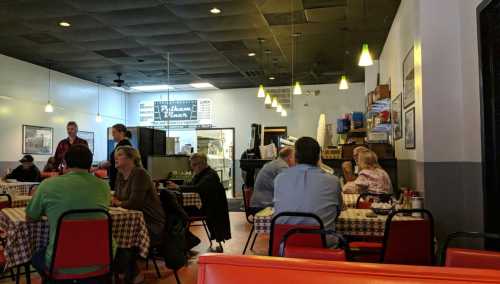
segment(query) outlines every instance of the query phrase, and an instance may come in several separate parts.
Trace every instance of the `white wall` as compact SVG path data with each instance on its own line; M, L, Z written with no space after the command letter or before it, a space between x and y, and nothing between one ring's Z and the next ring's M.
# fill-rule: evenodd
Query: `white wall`
M0 54L0 95L8 98L0 98L0 131L2 139L2 147L0 147L0 161L6 162L17 161L22 155L22 124L52 127L54 128L54 152L59 140L67 137L65 128L67 121L74 120L79 124L80 130L94 132L95 148L94 160L97 161L106 159L107 145L107 128L115 123L125 123L125 95L118 91L102 86L100 102L102 119L102 123L96 123L95 119L97 111L97 84L54 71L51 72L52 82L51 100L55 109L53 113L45 113L44 109L47 99L49 71L45 68L5 56ZM45 162L49 156L41 155L35 155L35 161Z

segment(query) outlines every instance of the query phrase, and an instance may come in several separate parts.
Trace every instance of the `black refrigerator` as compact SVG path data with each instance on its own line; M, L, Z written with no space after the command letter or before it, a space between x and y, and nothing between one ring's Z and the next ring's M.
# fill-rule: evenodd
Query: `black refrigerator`
M157 155L166 155L166 131L152 128L142 127L126 127L132 134L131 142L134 147L138 149L141 155L142 162L143 166L147 169L148 156ZM108 128L108 157L113 150L116 144L113 139L111 133L111 128Z

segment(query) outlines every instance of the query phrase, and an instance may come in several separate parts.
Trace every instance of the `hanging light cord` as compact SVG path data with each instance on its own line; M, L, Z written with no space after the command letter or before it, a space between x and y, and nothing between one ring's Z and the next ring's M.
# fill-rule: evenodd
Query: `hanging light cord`
M167 55L167 85L169 86L167 89L167 137L170 137L170 52L168 52Z
M291 86L290 91L292 95L293 90L294 80L294 68L295 46L294 27L294 5L293 1L295 0L291 0L290 3L291 11L290 15L291 21L291 37L292 41L291 50Z
M48 90L48 101L50 104L51 100L51 70L49 65L49 75Z

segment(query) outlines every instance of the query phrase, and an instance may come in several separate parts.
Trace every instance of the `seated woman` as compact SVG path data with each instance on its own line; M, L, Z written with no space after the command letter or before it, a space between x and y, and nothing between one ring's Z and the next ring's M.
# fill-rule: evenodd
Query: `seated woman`
M370 151L369 149L363 146L359 146L353 149L353 157L356 167L354 167L351 161L347 161L343 162L342 167L343 175L341 183L342 187L343 193L348 194L353 194L358 193L354 181L357 177L359 169L359 157L360 153Z
M115 195L112 201L112 205L122 207L126 209L139 210L143 212L146 225L148 229L150 237L150 246L153 248L161 245L166 220L164 211L162 207L152 179L146 170L142 167L141 158L138 150L130 146L119 146L115 152L115 164L118 171L115 186ZM140 273L136 262L137 254L131 250L117 250L117 262L116 266L119 273L125 273L124 277L127 283L137 283L144 279Z
M53 157L49 157L45 166L43 170L43 172L58 172L59 170L56 164L56 160L55 157L51 156Z
M386 171L382 169L378 163L378 159L376 155L373 151L370 150L366 151L361 151L358 156L357 163L358 163L359 171L357 178L353 181L346 183L343 189L344 193L361 193L365 192L374 193L390 193L392 188L392 184L389 176Z

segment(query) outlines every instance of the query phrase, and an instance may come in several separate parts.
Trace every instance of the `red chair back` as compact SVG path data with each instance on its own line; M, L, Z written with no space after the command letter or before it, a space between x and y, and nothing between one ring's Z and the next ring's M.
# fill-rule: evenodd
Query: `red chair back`
M0 210L4 209L5 208L11 208L12 206L12 199L10 195L8 194L0 194Z
M445 266L450 267L475 268L500 270L500 252L487 251L471 249L453 248L448 248L446 252L446 259Z
M56 239L53 257L48 275L49 279L59 280L78 279L83 279L105 275L111 273L112 255L111 216L104 210L96 209L94 210L72 210L65 213L59 219L56 235ZM69 274L64 272L65 269L86 268L95 268L91 272L79 274ZM81 219L83 213L103 214L103 217L94 217L90 219ZM76 217L77 213L80 219L69 219L68 216Z
M324 225L320 218L316 215L311 213L295 212L282 212L273 217L271 224L271 233L269 241L269 250L268 254L271 256L278 256L279 254L280 243L286 233L293 228L316 229L324 230ZM287 244L297 246L319 247L320 248L326 246L326 241L324 235L302 234L295 234L287 240ZM318 225L300 224L276 224L276 221L282 217L301 217L310 218L318 223Z
M434 228L432 214L426 210L400 210L389 215L386 224L382 257L382 263L416 265L433 265L434 261ZM416 212L424 214L426 218L422 219L399 221L393 220L394 216L403 212L410 214Z
M94 172L94 175L99 178L103 178L101 179L108 177L108 173L106 169L99 169Z
M347 261L346 254L344 250L339 248L337 249L321 248L315 247L293 246L287 246L284 252L284 256L289 258L293 258L312 259L319 260L342 261Z

